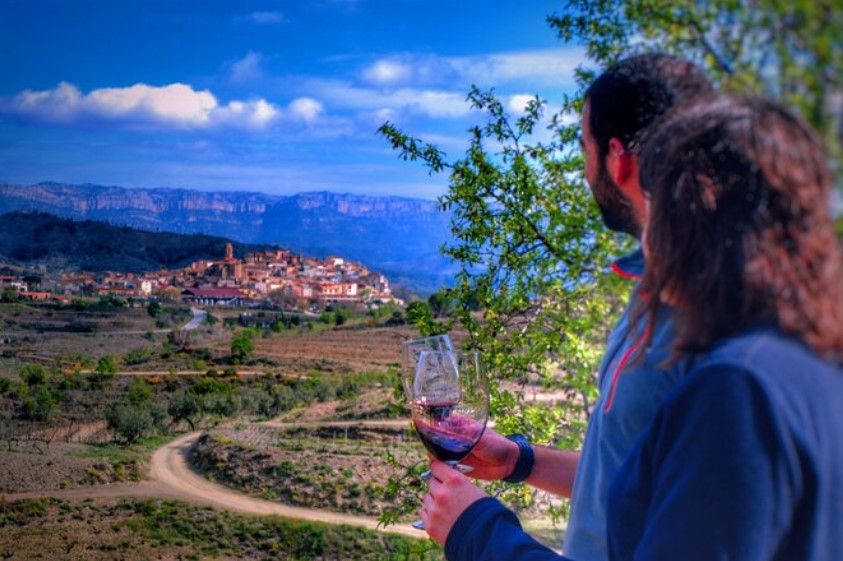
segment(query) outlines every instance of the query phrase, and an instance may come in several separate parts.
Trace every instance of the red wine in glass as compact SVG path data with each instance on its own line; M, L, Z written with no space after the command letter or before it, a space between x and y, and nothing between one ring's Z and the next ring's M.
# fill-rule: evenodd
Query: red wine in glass
M454 413L458 403L426 403L417 405L425 412L414 419L414 425L424 445L433 456L444 462L455 463L467 455L479 440L484 430L484 424Z
M421 350L418 354L416 367L411 377L405 375L404 384L414 425L422 441L433 456L465 472L471 468L459 465L458 461L467 455L480 439L485 429L489 408L489 395L485 371L479 352L458 352L451 350ZM421 522L415 522L414 527L423 528Z

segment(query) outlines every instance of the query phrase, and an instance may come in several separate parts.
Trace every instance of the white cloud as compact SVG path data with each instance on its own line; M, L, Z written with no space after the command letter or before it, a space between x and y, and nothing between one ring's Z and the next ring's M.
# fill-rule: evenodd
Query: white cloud
M135 114L139 116L146 115L156 120L194 126L201 126L208 123L211 111L215 109L217 101L209 91L195 91L189 86L177 83L162 87L154 87L142 84L137 84L127 88L105 88L92 91L82 99L83 107L92 112L96 112L108 117L116 117Z
M442 118L456 118L466 116L471 110L464 97L472 83L483 89L489 87L503 88L515 86L523 91L524 85L529 83L533 87L552 87L562 89L573 82L575 69L585 58L580 48L561 48L549 50L502 53L468 57L442 57L426 54L396 54L378 59L362 70L360 74L362 85L336 81L311 81L310 88L321 98L330 99L332 106L389 114L394 118L400 113L410 113ZM533 95L519 94L499 95L510 112L520 114Z
M436 84L449 84L456 77L450 59L429 55L407 54L395 54L375 61L363 69L360 75L363 81L378 86L391 86L421 84L429 85Z
M371 88L355 86L349 83L335 80L311 80L303 84L307 90L315 93L319 98L329 101L332 107L370 112L381 111L404 111L436 117L451 118L465 116L471 111L465 99L465 93L431 89L423 89L406 87L395 89Z
M401 106L435 117L457 117L467 115L470 109L465 99L465 94L430 90L419 90L407 88L395 92L390 97Z
M398 116L398 112L391 108L381 108L374 112L372 116L374 123L380 124L386 121L395 121Z
M264 76L264 72L262 67L265 57L259 53L249 52L245 57L231 64L230 79L233 82L240 83L258 80Z
M544 51L533 51L518 53L508 53L491 55L485 64L475 65L469 60L465 68L466 75L485 76L494 80L515 80L525 78L543 77L549 79L569 79L574 75L574 71L585 59L584 53L579 48L569 48L565 49L555 49Z
M248 102L232 101L226 106L215 109L213 116L216 124L225 125L236 128L263 129L279 118L281 111L275 106L262 99Z
M412 73L410 66L396 59L383 59L377 61L363 71L363 78L368 81L377 84L382 84L387 85L406 82L411 77Z
M277 24L286 22L286 19L281 12L273 11L257 11L249 14L246 18L249 22L259 25L266 25Z
M509 112L517 114L523 113L529 102L533 100L536 96L525 94L517 94L509 96L506 106Z
M323 105L319 102L311 98L302 97L295 100L289 104L288 108L291 115L297 117L306 122L312 122L319 118L324 111Z
M53 90L39 91L27 90L11 98L0 101L0 111L50 123L84 123L90 121L106 122L132 127L194 129L221 126L252 129L266 128L283 114L278 107L263 99L247 101L232 101L223 107L209 90L196 91L189 85L177 83L160 87L138 84L124 88L101 88L84 95L75 85L63 82Z
M473 83L485 86L495 86L514 81L560 85L572 81L575 68L585 60L585 55L581 48L570 47L557 49L490 54L467 57L443 57L426 54L397 54L379 59L364 69L361 75L364 81L377 85L392 85L419 86L437 84L461 84L465 86Z
M70 120L81 104L82 96L76 87L63 81L54 90L40 91L26 90L14 97L11 102L4 102L0 108L9 113L17 113L25 115L32 115L43 114L47 120L59 122Z
M573 77L575 68L585 60L585 53L580 48L561 48L549 50L491 54L486 56L449 59L454 68L462 75L473 81L497 83L530 78L550 82L570 81Z

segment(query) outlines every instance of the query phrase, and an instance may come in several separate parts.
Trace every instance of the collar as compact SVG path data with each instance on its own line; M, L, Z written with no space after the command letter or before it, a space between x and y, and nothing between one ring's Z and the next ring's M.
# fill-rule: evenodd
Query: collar
M642 249L640 247L631 253L619 258L612 263L611 267L614 272L623 278L635 280L641 280L644 271L645 261Z

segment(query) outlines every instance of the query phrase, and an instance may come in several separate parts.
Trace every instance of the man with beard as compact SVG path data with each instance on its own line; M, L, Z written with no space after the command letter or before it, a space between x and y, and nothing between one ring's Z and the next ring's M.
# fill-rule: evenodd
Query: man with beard
M649 425L662 398L686 372L688 366L681 361L666 368L662 363L671 356L674 333L666 312L650 325L637 324L633 311L638 294L635 290L629 305L608 339L607 349L599 367L598 380L601 395L593 408L581 453L545 447L534 447L521 435L503 436L489 429L463 463L475 468L469 475L478 479L520 482L573 499L563 550L565 555L579 561L601 561L608 559L606 525L608 488L640 433ZM585 176L608 228L640 238L645 218L644 196L638 178L637 138L660 118L687 102L716 96L703 70L683 59L660 54L645 54L619 61L596 79L586 93L582 116L582 147L585 159ZM468 503L447 505L448 497L426 495L420 516L432 538L444 544L451 528ZM645 265L641 249L616 261L611 268L625 278L640 280ZM472 486L479 498L486 494ZM445 554L451 559L450 541Z

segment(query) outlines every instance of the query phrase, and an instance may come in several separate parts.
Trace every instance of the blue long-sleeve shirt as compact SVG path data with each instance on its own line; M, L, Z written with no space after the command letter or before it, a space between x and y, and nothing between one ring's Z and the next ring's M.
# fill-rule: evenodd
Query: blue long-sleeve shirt
M843 368L821 360L803 344L769 330L757 330L721 343L695 365L692 372L668 395L649 429L641 437L610 489L607 534L611 560L775 560L836 561L843 558ZM523 532L514 514L489 497L475 503L461 515L446 541L446 555L450 561L536 561L560 558Z
M638 290L636 286L630 302L609 337L606 349L598 369L598 384L600 395L592 410L578 464L571 497L571 508L563 549L565 554L580 561L604 561L608 560L607 527L607 508L610 485L641 433L650 425L663 399L688 372L688 362L681 361L668 367L663 366L671 354L674 331L669 310L663 310L648 330L641 325L636 325L634 308L637 304ZM633 281L639 279L644 269L644 256L640 249L614 262L614 272ZM645 349L646 335L650 335L649 344Z

